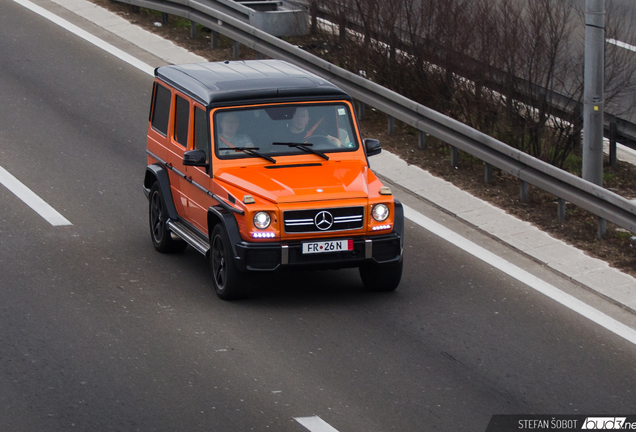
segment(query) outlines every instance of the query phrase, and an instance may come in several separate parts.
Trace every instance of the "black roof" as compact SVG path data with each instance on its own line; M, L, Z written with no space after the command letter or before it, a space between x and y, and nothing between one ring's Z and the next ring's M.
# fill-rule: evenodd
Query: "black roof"
M207 106L215 104L227 104L235 101L288 100L311 97L318 99L334 98L343 99L351 99L348 95L330 82L281 60L247 60L163 66L155 69L155 77L175 87Z

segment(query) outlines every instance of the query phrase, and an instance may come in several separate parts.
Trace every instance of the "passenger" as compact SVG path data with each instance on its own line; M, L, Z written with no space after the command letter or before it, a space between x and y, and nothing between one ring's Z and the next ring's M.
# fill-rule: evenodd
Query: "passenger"
M219 114L220 119L218 123L222 132L218 135L219 139L219 149L225 150L229 148L230 149L234 147L255 147L251 139L248 135L237 132L240 125L239 118L237 114L233 112Z

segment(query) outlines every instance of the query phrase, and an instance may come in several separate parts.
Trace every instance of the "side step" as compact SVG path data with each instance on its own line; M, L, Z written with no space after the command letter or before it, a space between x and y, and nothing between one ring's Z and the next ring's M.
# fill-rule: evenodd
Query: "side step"
M194 231L180 222L168 219L167 224L169 230L180 237L196 250L205 256L210 249L210 245L208 239L203 237L202 235Z

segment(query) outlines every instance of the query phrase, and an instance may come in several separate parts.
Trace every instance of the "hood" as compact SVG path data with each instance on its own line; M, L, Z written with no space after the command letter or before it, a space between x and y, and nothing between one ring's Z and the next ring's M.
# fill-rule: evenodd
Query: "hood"
M223 169L215 174L216 178L275 203L299 202L343 199L364 198L368 197L368 186L367 179L368 167L359 161L326 161L318 164L294 164L264 165L245 167L235 167Z

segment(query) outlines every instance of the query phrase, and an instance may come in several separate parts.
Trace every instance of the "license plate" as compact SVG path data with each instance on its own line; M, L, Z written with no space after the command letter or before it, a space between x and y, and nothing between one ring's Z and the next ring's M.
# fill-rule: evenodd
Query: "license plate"
M306 242L302 243L302 253L305 254L323 253L336 252L349 251L353 250L353 240L347 240L322 241L312 242Z

